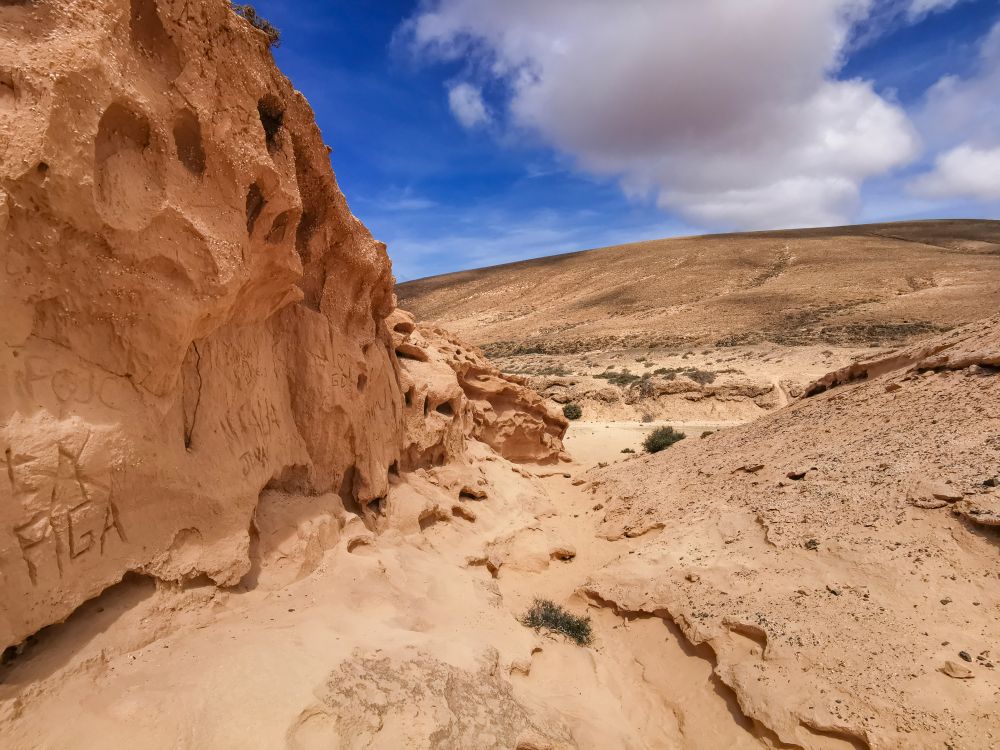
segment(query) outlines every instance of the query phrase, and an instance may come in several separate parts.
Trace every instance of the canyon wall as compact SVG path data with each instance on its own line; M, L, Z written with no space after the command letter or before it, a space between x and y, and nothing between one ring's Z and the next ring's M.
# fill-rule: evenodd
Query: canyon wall
M334 499L376 529L392 475L404 468L453 458L478 421L453 369L439 434L428 436L422 420L409 425L403 385L416 385L399 365L387 317L394 312L393 280L386 250L350 212L329 165L329 154L306 101L275 68L265 37L221 0L69 0L57 3L17 0L0 5L0 459L5 467L0 482L0 645L14 644L135 570L172 582L206 576L219 585L236 585L250 572L255 510L263 490ZM545 448L511 450L519 458L556 460L565 423L558 414L542 417L526 390L514 382L504 421L521 421L517 398L526 398L533 439L546 435ZM494 428L485 436L502 449L513 431Z

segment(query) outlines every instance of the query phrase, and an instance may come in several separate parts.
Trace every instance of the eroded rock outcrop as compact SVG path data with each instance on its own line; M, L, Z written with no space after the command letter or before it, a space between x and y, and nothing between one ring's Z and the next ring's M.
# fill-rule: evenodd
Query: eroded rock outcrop
M234 585L251 570L251 547L267 544L268 521L298 515L273 506L254 516L262 491L270 497L323 497L324 508L339 504L374 525L404 451L404 377L460 410L458 381L402 372L385 318L394 310L391 268L384 248L351 213L331 171L326 147L306 101L275 68L264 37L221 0L79 0L70 3L8 2L0 6L0 300L0 458L4 466L0 492L0 644L14 644L135 570L171 581L207 575L218 585ZM473 411L472 422L444 413L440 436L417 439L415 424L407 432L407 451L422 440L438 461L455 456L467 431L490 439ZM550 422L530 434L547 438L532 458L558 454L559 424ZM537 398L525 399L526 420L537 423Z
M902 352L858 382L798 401L775 414L699 441L687 440L656 456L637 458L599 472L594 497L603 503L602 532L609 538L642 537L642 547L598 574L583 589L597 602L633 616L657 616L676 624L692 644L710 646L718 662L715 673L736 693L742 711L788 743L803 747L993 747L1000 739L991 711L1000 682L996 669L997 615L997 468L1000 464L1000 346L1000 319L996 316L931 339L911 353Z
M519 377L503 374L483 357L482 353L437 327L416 324L411 316L397 309L388 322L392 329L395 352L401 364L404 396L405 446L405 465L412 468L443 463L461 454L466 435L485 443L509 460L548 463L569 459L561 449L568 422L554 403L542 398Z

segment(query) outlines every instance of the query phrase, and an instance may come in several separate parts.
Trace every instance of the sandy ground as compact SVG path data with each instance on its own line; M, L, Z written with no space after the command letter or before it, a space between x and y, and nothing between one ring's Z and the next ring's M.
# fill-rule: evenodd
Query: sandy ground
M711 651L689 646L675 626L661 619L623 617L575 593L585 580L609 562L634 552L641 539L606 540L594 534L602 515L579 464L531 472L498 460L488 464L495 495L474 505L471 516L427 525L420 534L371 536L349 529L309 575L278 588L221 591L209 585L170 590L134 575L79 610L64 624L47 628L27 651L0 670L0 724L4 749L128 747L133 748L294 748L570 748L753 748L765 746L762 732L741 714L734 695L715 677ZM535 597L545 597L592 616L595 639L587 648L524 627L517 621ZM572 444L589 458L613 458L604 430L581 425ZM607 426L617 441L638 439L649 425ZM435 744L431 737L446 724L453 744ZM493 572L469 560L484 554L499 567ZM523 724L530 727L510 740L505 730ZM75 706L73 722L65 722L67 706Z
M571 424L564 441L567 449L578 463L587 468L591 468L602 462L611 464L627 458L630 454L623 454L623 450L631 449L636 453L643 452L642 443L646 436L655 429L662 426L669 426L684 433L687 439L698 439L705 432L713 432L740 424L739 422L670 422L656 421L647 423L641 422L590 422L578 421Z

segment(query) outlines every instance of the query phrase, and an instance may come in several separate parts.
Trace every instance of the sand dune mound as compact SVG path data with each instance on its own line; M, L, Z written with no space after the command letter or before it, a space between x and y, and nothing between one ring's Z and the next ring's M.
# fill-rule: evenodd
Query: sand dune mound
M806 747L993 747L1000 739L993 711L1000 685L996 515L1000 454L1000 318L995 317L927 341L911 350L827 380L825 390L753 423L701 439L688 439L656 456L637 458L599 473L597 494L606 505L600 531L609 538L638 537L648 540L639 551L598 573L583 589L596 600L620 611L654 615L674 621L693 644L709 644L718 660L717 674L737 693L742 711L789 743Z

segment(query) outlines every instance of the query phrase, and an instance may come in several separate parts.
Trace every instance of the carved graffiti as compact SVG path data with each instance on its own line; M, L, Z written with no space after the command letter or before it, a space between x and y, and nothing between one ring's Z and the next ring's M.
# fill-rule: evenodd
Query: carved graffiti
M366 410L366 415L370 421L374 422L383 414L391 409L395 412L395 404L391 382L386 373L386 362L381 358L377 358L370 371L370 387L369 398Z
M267 454L264 446L259 446L243 453L240 457L240 461L243 475L248 476L255 466L262 466L266 465L267 459Z
M354 382L352 375L352 363L346 352L338 352L334 354L334 360L332 364L333 380L334 386L343 389L351 387Z
M62 405L81 405L90 404L96 401L111 409L121 410L120 396L117 392L121 386L119 378L82 368L60 367L44 356L31 356L26 358L23 371L19 377L21 388L25 395L34 400L40 397L36 390L39 385L47 385L55 399Z
M121 542L128 542L112 493L109 470L94 472L83 466L82 457L90 439L89 433L81 438L55 443L52 453L38 457L18 454L8 447L3 454L12 493L30 513L28 519L13 528L29 580L36 586L43 570L54 567L59 576L63 576L65 564L90 553L104 554L106 543L116 535Z
M276 406L268 399L259 399L255 401L246 401L227 413L222 420L222 428L230 438L237 439L248 434L258 434L270 437L275 428L280 427L280 421Z

